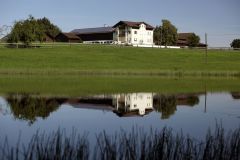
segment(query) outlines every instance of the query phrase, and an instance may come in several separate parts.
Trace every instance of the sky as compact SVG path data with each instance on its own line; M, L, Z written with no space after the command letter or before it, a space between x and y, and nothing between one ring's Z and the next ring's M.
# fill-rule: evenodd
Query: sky
M204 36L207 32L209 46L216 47L228 47L233 39L240 38L240 0L0 0L0 27L4 25L13 25L15 21L26 19L29 14L37 18L47 17L63 31L68 32L74 29L80 28L101 27L105 25L112 26L121 20L136 21L143 21L152 25L152 26L161 25L161 19L169 19L177 28L179 32L194 32L200 36L202 42L204 42Z

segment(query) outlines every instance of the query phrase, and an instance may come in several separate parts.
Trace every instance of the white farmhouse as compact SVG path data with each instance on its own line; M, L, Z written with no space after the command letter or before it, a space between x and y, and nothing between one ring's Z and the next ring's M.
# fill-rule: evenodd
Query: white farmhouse
M114 41L121 44L138 45L153 45L153 33L154 27L144 22L135 22L125 21L121 21L119 22L112 27L116 29L115 30Z

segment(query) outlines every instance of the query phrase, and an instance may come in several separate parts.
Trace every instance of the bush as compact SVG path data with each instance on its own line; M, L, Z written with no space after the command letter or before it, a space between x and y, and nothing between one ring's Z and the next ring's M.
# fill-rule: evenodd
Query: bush
M231 44L231 47L235 49L238 48L239 50L240 46L240 39L234 39Z

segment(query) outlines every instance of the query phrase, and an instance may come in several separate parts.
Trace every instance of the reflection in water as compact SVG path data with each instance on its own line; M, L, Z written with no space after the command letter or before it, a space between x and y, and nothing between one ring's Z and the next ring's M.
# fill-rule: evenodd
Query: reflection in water
M233 99L240 99L240 92L232 92L231 94Z
M1 115L6 115L11 113L10 107L8 103L4 98L0 97L0 115L3 114Z
M49 116L51 112L55 111L63 104L68 104L76 108L81 108L99 110L109 111L114 112L117 116L121 117L142 116L146 115L154 110L161 113L161 119L167 119L176 112L178 106L184 105L185 106L193 106L199 103L199 98L197 97L201 94L188 94L166 95L154 93L129 93L127 94L99 95L86 97L74 98L59 98L43 97L24 94L20 95L15 95L13 94L7 97L8 104L7 102L5 103L10 105L11 111L14 117L18 119L26 120L31 124L35 122L38 117L45 118ZM0 110L2 113L4 109L1 104ZM4 113L11 113L5 109ZM4 107L9 108L10 107Z
M156 94L154 98L154 106L155 110L161 113L162 113L161 119L166 119L170 118L171 115L175 115L174 114L177 109L177 105L193 106L198 104L199 103L199 99L197 94L189 94L171 95L166 95Z
M125 116L140 115L142 116L148 113L153 110L153 94L151 93L133 93L131 94L122 94L114 95L113 102L114 107L115 105L115 113L120 116Z
M59 104L62 103L62 99L56 98L52 98L36 97L25 94L21 95L13 95L15 94L8 96L7 100L10 105L12 114L15 118L29 121L30 125L31 124L35 122L37 117L46 118L50 115L50 113L58 109L59 108Z

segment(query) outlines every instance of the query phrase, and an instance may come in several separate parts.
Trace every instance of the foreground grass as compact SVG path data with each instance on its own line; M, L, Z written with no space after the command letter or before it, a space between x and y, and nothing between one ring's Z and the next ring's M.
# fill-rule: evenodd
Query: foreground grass
M193 77L185 78L174 77L144 76L89 76L67 75L57 75L53 76L41 75L0 75L0 95L7 95L11 93L24 93L45 95L60 96L76 96L98 94L124 93L143 92L170 93L181 93L204 92L206 91L211 92L240 92L240 87L239 78L198 78Z
M89 45L81 45L79 46L68 46L48 48L17 49L1 48L0 51L0 74L46 74L50 75L59 74L66 75L64 74L77 75L81 74L122 75L132 75L136 74L141 75L168 75L172 74L183 75L205 75L240 76L240 51L224 51L210 50L208 53L207 63L205 63L205 55L204 50L176 49L136 48L130 47L109 46Z
M240 127L231 132L227 133L221 126L217 126L214 132L209 131L204 141L199 141L191 137L183 135L182 133L175 134L171 129L163 128L162 131L153 131L147 132L141 129L134 129L129 132L122 130L121 132L114 135L109 135L104 132L96 136L95 145L94 149L90 149L89 141L87 135L80 136L74 131L70 136L66 136L65 132L59 131L53 133L49 135L37 133L32 137L32 139L28 145L21 145L20 140L15 147L9 147L7 140L3 141L0 141L0 159L5 160L21 159L28 160L37 159L41 160L50 159L60 159L64 160L79 159L99 159L106 160L113 159L119 160L124 159L145 160L156 160L160 159L167 160L204 160L208 159L215 160L240 160Z

